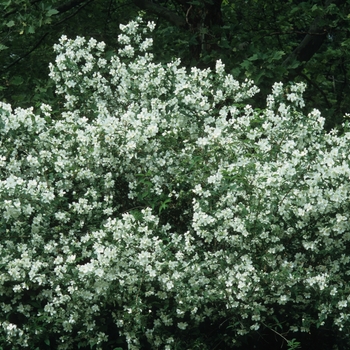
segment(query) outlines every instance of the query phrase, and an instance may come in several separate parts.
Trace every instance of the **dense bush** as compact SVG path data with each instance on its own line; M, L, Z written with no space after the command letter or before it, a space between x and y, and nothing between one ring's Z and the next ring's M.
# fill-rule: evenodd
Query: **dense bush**
M323 131L324 120L316 109L305 115L302 110L304 85L294 85L288 88L276 83L263 111L244 103L259 90L249 81L240 84L227 74L223 65L218 60L215 71L194 69L187 73L177 60L166 65L154 63L150 49L153 43L148 34L154 24L144 25L139 19L122 27L119 52L108 58L104 52L104 44L79 37L72 41L63 36L55 48L57 57L50 74L56 84L60 116L52 112L50 106L43 105L40 113L30 109L13 109L7 104L1 104L0 191L1 229L0 286L0 344L9 349L42 348L72 349L79 348L114 349L128 344L128 348L181 349L231 348L263 326L271 328L290 341L294 332L307 332L312 327L325 327L345 337L349 328L350 214L350 135L345 124L342 135Z

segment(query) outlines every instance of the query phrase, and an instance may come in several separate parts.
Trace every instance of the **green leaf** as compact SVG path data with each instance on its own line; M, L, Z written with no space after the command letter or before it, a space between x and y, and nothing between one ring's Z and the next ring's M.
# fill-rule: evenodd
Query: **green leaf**
M17 85L17 86L22 84L24 80L21 76L14 76L10 81L11 84L13 85Z
M259 59L259 58L258 54L255 54L248 58L249 61L254 61Z
M7 27L9 27L9 28L14 26L15 24L16 23L12 20L10 20L10 21L6 23Z
M167 199L163 202L161 204L159 208L159 214L165 209L168 207L168 203L172 202L171 201L171 199L169 198Z
M55 15L59 13L59 11L55 9L51 9L46 12L46 16L51 17L53 15Z
M275 51L273 55L270 59L270 61L275 60L280 60L285 53L284 51Z
M288 346L288 350L292 350L299 349L301 347L301 343L299 342L294 338L292 340L288 341L287 346Z
M288 66L289 69L294 69L298 67L299 67L300 63L299 61L295 60L294 59L293 63Z

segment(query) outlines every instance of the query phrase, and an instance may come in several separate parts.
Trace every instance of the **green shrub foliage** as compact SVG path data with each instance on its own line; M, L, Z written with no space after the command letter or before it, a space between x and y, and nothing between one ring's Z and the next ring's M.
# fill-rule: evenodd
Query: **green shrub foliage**
M178 60L165 64L155 63L151 52L153 23L145 24L138 19L121 28L120 47L114 55L106 55L103 43L79 37L72 41L63 36L55 48L57 56L50 69L55 84L60 115L53 113L50 106L42 105L41 110L12 109L10 105L1 104L0 191L0 269L0 343L11 349L44 347L62 349L85 348L108 349L126 345L130 349L179 349L233 348L245 337L266 325L293 338L293 332L306 332L312 327L326 327L340 333L349 329L350 213L350 134L345 123L343 134L323 131L324 120L316 109L307 114L303 113L302 83L287 88L276 82L263 110L258 110L247 104L259 90L250 82L237 83L218 60L215 70L183 69Z

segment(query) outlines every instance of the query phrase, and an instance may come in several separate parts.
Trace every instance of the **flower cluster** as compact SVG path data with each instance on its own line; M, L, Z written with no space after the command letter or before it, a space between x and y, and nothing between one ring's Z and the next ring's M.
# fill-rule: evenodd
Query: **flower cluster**
M63 37L56 46L56 62L50 66L50 75L64 101L60 117L54 116L49 105L42 105L40 113L30 109L13 109L7 104L0 104L0 252L0 342L16 349L50 346L59 349L116 347L124 341L130 349L141 349L147 342L155 349L188 348L195 345L205 350L220 341L226 349L234 346L243 336L279 320L287 332L308 331L312 325L327 326L339 331L349 328L350 212L350 135L345 124L341 135L323 130L324 120L316 109L306 115L302 112L304 84L296 84L288 90L281 84L275 84L265 109L258 110L244 103L259 91L251 81L237 82L218 60L215 70L184 69L177 59L167 64L155 63L151 54L152 40L148 37L155 25L138 19L121 28L118 52L109 59L105 58L105 44L79 37L74 40Z

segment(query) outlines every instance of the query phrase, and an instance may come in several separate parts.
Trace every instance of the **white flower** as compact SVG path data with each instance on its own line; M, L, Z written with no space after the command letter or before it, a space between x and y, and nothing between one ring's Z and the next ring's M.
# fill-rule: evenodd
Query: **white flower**
M152 31L155 29L156 25L152 20L152 22L148 22L147 25L148 28Z
M185 330L187 328L188 324L185 322L180 322L176 325L178 325L178 328L182 329L180 330Z
M3 314L22 313L23 322L17 325L1 320L8 347L26 348L48 330L55 329L58 343L49 346L75 346L79 339L86 339L86 347L106 348L105 322L115 324L130 348L140 348L140 337L145 335L152 348L170 347L180 341L174 336L169 338L169 327L175 324L183 330L189 327L184 318L200 328L204 320L230 320L236 335L246 335L259 329L260 322L270 322L273 309L286 304L301 306L296 314L286 315L292 331L308 331L308 325L324 320L339 329L350 329L350 319L347 310L350 299L343 291L350 267L349 247L350 135L345 126L342 134L323 131L324 120L316 109L306 116L302 114L304 84L284 87L282 83L275 83L265 109L255 109L253 96L259 91L250 80L239 82L226 72L222 62L218 61L214 70L184 69L179 59L163 64L155 61L151 52L152 40L146 35L156 27L154 23L145 24L139 19L121 27L119 38L120 52L107 61L104 57L105 43L79 37L72 41L63 36L55 47L56 61L50 65L50 74L55 84L59 103L53 108L44 104L40 109L15 109L1 102L0 118L1 124L0 170L1 254L0 294L7 296L0 305ZM303 307L308 311L306 320L302 321ZM248 97L253 105L244 104ZM28 320L39 327L30 327Z
M216 63L215 69L217 74L221 75L224 74L225 70L225 66L222 62L221 60L217 60Z

